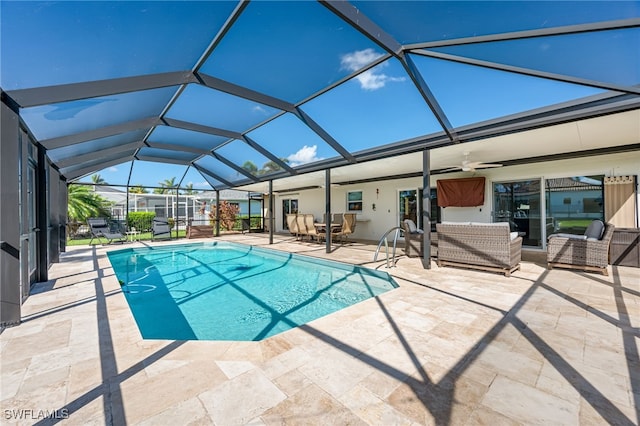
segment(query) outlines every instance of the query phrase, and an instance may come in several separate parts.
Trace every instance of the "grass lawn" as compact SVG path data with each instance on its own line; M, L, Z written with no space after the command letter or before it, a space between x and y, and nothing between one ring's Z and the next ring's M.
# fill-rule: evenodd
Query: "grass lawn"
M92 238L81 238L67 239L66 246L75 246L88 245ZM151 232L145 232L147 233L142 233L136 236L136 239L142 241L151 241ZM96 237L90 245L101 245L107 242L106 238L101 238L100 242ZM177 238L186 238L186 230L178 230L177 234ZM243 231L237 230L230 230L232 231L221 230L221 234L226 233L239 233ZM172 230L172 238L176 239L176 232ZM128 237L126 241L129 241Z
M593 220L594 219L561 219L563 220L558 220L558 226L561 228L570 228L574 227L579 228L584 228L586 229Z
M76 238L74 239L68 239L66 245L68 246L72 246L89 245L91 238ZM152 236L151 232L145 232L147 233L142 233L136 236L136 239L143 241L150 241ZM90 245L100 245L108 241L104 238L101 238L100 241L96 237ZM186 230L179 230L177 233L179 238L186 238ZM176 239L176 235L175 231L172 231L172 237Z

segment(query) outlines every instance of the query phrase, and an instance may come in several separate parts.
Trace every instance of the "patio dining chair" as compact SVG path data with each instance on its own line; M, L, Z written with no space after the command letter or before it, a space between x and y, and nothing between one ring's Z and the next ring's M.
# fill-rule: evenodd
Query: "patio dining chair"
M342 216L342 226L337 234L343 243L347 239L348 236L354 233L356 228L356 213L344 213Z
M286 221L287 227L290 233L297 239L299 235L299 229L297 219L297 214L287 214L286 217Z

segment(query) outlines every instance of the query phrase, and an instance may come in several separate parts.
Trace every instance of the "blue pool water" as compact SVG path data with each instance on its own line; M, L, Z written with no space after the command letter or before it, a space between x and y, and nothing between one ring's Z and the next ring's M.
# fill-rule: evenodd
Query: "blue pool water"
M108 256L143 337L148 339L256 341L269 337L398 287L388 273L345 264L227 242L206 243L125 249L109 252Z

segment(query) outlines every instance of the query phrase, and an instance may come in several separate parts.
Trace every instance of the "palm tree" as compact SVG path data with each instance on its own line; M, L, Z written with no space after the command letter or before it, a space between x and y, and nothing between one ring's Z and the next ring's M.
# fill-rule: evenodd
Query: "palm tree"
M72 184L68 186L68 218L70 222L76 222L85 223L87 218L94 217L106 217L110 216L107 200L94 192L90 191L88 186L84 185L76 185Z
M258 172L259 175L261 175L277 171L282 170L282 168L279 164L274 161L267 161ZM283 163L287 163L290 161L286 158L280 158L280 159Z
M191 195L196 194L199 192L193 188L193 183L188 183L184 188L182 192L184 194Z
M175 183L176 177L172 177L171 179L166 179L162 182L158 182L161 187L162 188L158 188L154 189L154 193L159 194L166 194L171 192L170 189L176 188L178 185Z
M258 168L252 161L248 160L244 162L244 163L242 166L243 169L254 175L256 175L258 172Z
M148 193L148 190L141 185L143 184L136 184L138 185L131 186L129 189L129 193L134 193L141 194Z
M92 176L91 174L91 179L92 183L98 185L103 185L108 183L99 175L101 174L93 174Z

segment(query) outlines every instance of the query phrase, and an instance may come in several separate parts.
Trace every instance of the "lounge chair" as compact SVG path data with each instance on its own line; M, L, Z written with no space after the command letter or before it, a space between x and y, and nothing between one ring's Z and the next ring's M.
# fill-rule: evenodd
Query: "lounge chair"
M152 240L165 238L170 239L172 238L171 234L171 230L167 218L161 217L156 217L153 219L152 230Z
M87 218L87 224L91 233L92 237L89 243L90 245L94 239L98 239L98 241L102 243L101 237L107 239L107 244L110 244L114 242L126 242L126 236L120 232L112 232L109 226L109 224L106 218Z

